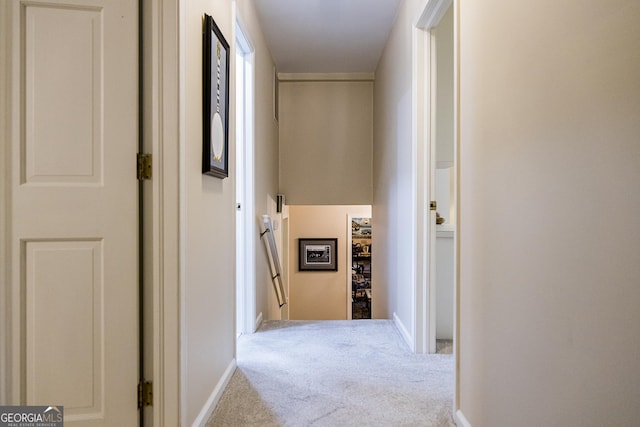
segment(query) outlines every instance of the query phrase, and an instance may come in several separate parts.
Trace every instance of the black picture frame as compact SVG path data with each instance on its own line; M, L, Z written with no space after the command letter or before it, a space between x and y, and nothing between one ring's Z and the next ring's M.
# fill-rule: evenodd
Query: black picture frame
M223 179L229 176L229 86L230 52L229 45L213 18L205 13L203 29L203 148L202 173Z
M299 260L298 271L338 271L338 251L337 238L300 238L298 247L299 251L298 256Z

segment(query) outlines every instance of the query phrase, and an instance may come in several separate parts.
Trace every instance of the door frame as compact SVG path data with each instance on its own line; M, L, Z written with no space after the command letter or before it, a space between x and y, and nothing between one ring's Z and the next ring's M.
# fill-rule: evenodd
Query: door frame
M184 261L181 238L183 211L181 166L183 161L181 149L184 139L184 74L182 69L184 50L181 34L184 17L182 0L142 0L143 13L143 37L147 48L141 60L144 74L144 96L141 102L145 112L144 121L143 143L145 152L153 154L153 176L148 185L143 204L145 235L143 243L145 247L144 273L145 311L144 327L145 333L145 379L153 381L154 404L146 410L151 412L149 416L145 416L145 426L174 426L180 424L181 393L180 363L181 309L181 287Z
M434 157L435 149L434 109L435 103L435 77L431 71L435 69L435 43L434 36L431 32L439 23L449 7L453 7L454 89L454 176L456 217L460 218L459 189L459 156L460 78L459 43L460 37L459 0L424 0L413 23L412 30L412 91L415 95L412 111L413 135L412 142L414 155L416 215L416 285L414 295L415 351L419 353L435 353L435 308L435 270L431 264L435 247L435 211L430 211L429 204L434 187L432 180L432 169L435 165ZM460 351L459 347L460 327L459 299L460 231L457 226L454 244L454 310L453 343L455 359L454 401L453 412L457 412L460 406L459 381Z
M20 118L13 107L12 101L20 98L20 86L12 84L13 76L19 73L19 64L18 41L13 36L14 21L19 18L19 9L11 2L1 2L0 7L0 53L3 58L9 58L0 69L0 164L2 168L0 175L0 223L0 254L3 261L0 265L0 293L2 297L0 304L0 314L2 321L0 328L0 340L3 346L0 356L0 404L9 405L19 405L25 401L26 395L22 385L22 380L26 375L25 368L22 362L24 337L22 332L21 307L24 298L20 295L20 287L15 285L12 254L11 229L11 189L13 168L12 159L12 135L20 128Z
M412 140L414 156L414 169L416 221L416 288L414 293L415 311L414 328L415 332L414 343L415 351L419 353L435 353L435 325L436 321L435 310L435 268L433 255L435 248L435 212L430 210L429 203L433 198L435 188L432 170L435 161L435 140L436 66L435 37L431 32L438 24L454 0L427 0L412 27L412 91L415 95L413 102L412 115L413 131Z
M236 283L236 289L238 293L236 297L236 307L241 306L243 314L241 321L241 329L235 334L252 333L257 329L256 316L256 280L255 276L256 262L255 237L257 233L256 229L255 212L254 157L255 124L255 50L237 7L233 6L235 11L234 28L234 39L236 43L234 61L240 51L249 69L249 75L244 75L244 82L236 82L236 89L242 83L245 91L243 101L250 99L249 103L243 102L242 124L236 119L236 128L243 125L242 138L243 160L243 168L237 171L238 176L242 175L244 186L243 200L236 201L242 204L241 209L241 223L236 223L235 227L245 227L242 242L236 242L241 244L243 255L244 283ZM242 287L241 291L237 288Z

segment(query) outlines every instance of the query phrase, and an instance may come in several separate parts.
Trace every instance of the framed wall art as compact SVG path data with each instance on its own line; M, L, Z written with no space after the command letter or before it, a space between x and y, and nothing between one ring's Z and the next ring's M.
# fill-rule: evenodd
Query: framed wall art
M229 143L229 82L230 50L229 45L212 17L205 13L204 18L203 41L203 152L202 173L220 178L228 177Z
M299 271L338 271L337 258L337 238L301 238L299 241Z

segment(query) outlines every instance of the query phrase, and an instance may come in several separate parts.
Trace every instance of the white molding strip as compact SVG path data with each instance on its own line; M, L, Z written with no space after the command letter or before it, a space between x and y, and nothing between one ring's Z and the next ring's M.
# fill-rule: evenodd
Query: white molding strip
M214 389L200 412L194 421L192 427L198 426L199 427L204 427L215 409L237 366L235 357L230 363Z
M415 345L414 341L412 337L409 333L404 325L395 312L393 314L393 318L395 325L410 348L412 352L415 352Z
M144 152L151 152L154 159L154 178L151 183L151 198L145 198L145 224L153 224L151 233L145 233L145 243L151 250L150 272L146 277L145 289L152 289L153 324L151 334L153 345L153 354L146 354L146 362L151 364L155 403L151 408L154 427L176 426L180 424L181 412L186 413L183 406L186 393L182 376L184 370L181 359L182 353L181 335L184 327L181 290L184 275L181 236L183 226L180 222L181 213L180 146L184 139L181 128L181 78L180 43L174 43L180 39L181 9L180 0L144 0L145 19L143 36L148 42L151 54L142 59L146 79L151 82L141 102L145 111L149 111L148 133L144 139Z
M375 81L375 73L278 73L278 81L283 82L317 81Z
M255 323L254 331L251 332L253 332L257 331L262 323L263 321L263 314L261 311L256 318Z
M457 410L455 413L455 422L458 427L472 427L471 425L464 415L461 410Z
M415 26L422 29L429 30L437 26L449 7L453 2L453 0L427 0L425 6L424 4L423 12L417 21Z
M186 220L187 216L186 207L186 124L186 55L187 50L186 45L186 18L187 2L183 0L175 0L177 9L177 48L178 60L177 89L178 123L177 134L178 154L178 228L178 239L179 281L178 285L179 299L179 326L180 348L179 352L180 374L180 388L179 392L181 425L187 426L188 403L187 398L188 393L187 380L187 346L185 294L186 272Z

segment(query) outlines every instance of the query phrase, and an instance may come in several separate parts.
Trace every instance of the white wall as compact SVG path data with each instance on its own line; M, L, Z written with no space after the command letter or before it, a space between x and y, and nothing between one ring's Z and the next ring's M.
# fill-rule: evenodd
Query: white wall
M401 3L395 23L377 69L374 94L373 199L372 222L374 231L372 241L373 246L372 261L377 269L372 278L372 287L377 290L376 298L384 298L385 304L373 304L373 316L377 318L396 318L402 326L406 339L412 340L415 334L414 321L414 238L416 234L413 200L415 189L413 174L415 157L412 151L412 43L411 24L418 0L409 0Z
M289 311L291 320L345 320L347 316L347 298L352 297L347 287L352 270L347 261L351 248L347 246L351 225L348 219L348 215L355 217L371 217L371 206L289 206L289 223L290 227L289 252L290 304ZM338 238L338 271L316 272L298 271L298 238ZM376 305L375 289L372 303Z
M372 204L372 155L373 81L280 81L280 191L286 195L288 205L335 205Z
M460 387L462 412L473 427L500 426L563 425L569 426L638 425L640 418L640 369L638 365L640 341L640 117L640 3L635 0L504 1L494 0L477 1L460 0L461 127L460 142Z
M235 319L234 314L235 208L233 140L235 136L233 114L234 108L230 107L230 141L229 178L223 180L202 174L202 25L204 13L211 14L230 45L234 45L231 2L220 0L196 0L183 2L184 13L182 33L184 37L184 131L182 172L182 198L183 208L182 253L184 264L182 291L182 369L183 383L182 398L186 405L183 409L183 423L190 425L201 412L215 388L234 359L235 338L234 329Z
M224 0L198 0L184 2L183 34L184 58L184 160L182 164L183 188L183 248L184 271L182 287L183 304L182 347L184 422L189 425L212 409L210 405L218 397L234 363L235 349L235 112L233 95L231 101L229 177L223 180L203 175L201 171L202 140L202 21L204 12L212 15L231 47L231 94L235 93L235 54L235 24L232 11L232 3ZM251 1L239 0L237 4L239 15L255 50L255 198L256 232L259 218L266 211L277 190L277 125L273 119L273 64ZM266 281L270 287L270 277L257 231L255 240L256 260L256 315L268 311L268 287L260 285Z

